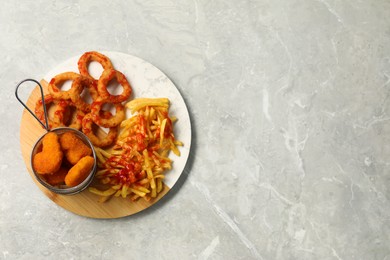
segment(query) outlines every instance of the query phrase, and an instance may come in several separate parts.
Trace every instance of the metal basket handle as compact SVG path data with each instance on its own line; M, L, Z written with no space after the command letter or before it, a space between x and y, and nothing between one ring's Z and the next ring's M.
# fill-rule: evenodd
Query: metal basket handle
M47 111L44 98L44 94L43 89L40 83L37 81L33 79L25 79L18 83L15 90L15 95L17 99L27 110L47 131L51 131L50 130L48 122L48 118ZM39 118L35 115L33 111L31 111L23 101L19 98L18 94L18 90L21 85L28 81L30 81L35 83L39 86L41 94L41 98L43 107L45 120L45 124L43 124Z

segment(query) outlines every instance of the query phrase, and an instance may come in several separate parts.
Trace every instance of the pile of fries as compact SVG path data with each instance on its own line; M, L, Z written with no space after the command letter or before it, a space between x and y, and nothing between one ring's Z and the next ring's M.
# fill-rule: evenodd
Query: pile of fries
M95 147L99 168L96 177L102 185L106 187L104 190L94 187L90 187L89 191L101 196L100 202L104 202L112 196L121 196L125 199L128 195L132 200L136 200L141 197L147 201L157 197L164 187L165 171L171 169L172 161L167 157L171 151L178 156L181 156L177 146L183 146L183 143L175 139L173 132L173 124L177 119L168 115L169 105L169 100L165 98L150 99L146 98L142 98L133 100L125 105L132 113L132 117L123 121L120 126L120 132L115 145L110 149L105 150L101 148Z

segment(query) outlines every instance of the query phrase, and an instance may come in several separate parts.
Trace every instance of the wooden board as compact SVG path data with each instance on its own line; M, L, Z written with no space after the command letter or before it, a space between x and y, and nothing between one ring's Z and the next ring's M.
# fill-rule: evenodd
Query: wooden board
M169 187L164 185L163 191L159 194L157 198L150 202L140 199L134 202L129 199L125 199L120 197L114 197L104 203L98 203L99 196L91 193L87 190L75 195L62 195L56 194L48 190L44 187L36 180L31 168L30 159L32 149L35 143L45 132L45 131L36 119L26 110L24 110L22 117L20 133L20 139L22 155L29 173L31 177L44 194L55 203L65 209L79 215L94 218L118 218L131 215L141 211L153 205L165 195L169 191ZM34 111L35 104L41 97L38 85L32 92L26 103L29 108ZM43 79L41 82L45 93L48 93L47 88L47 83Z

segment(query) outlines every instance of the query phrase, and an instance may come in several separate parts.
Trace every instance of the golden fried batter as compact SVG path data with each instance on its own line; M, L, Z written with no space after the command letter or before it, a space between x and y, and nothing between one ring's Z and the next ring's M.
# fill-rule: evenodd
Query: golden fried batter
M44 137L42 141L42 151L38 153L33 156L33 166L36 172L40 174L52 174L58 171L61 165L62 161L63 155L57 134L53 132L48 132Z
M80 159L84 157L92 154L92 150L80 139L73 133L71 132L66 132L60 136L60 143L63 150L68 161L73 165L77 164L77 163Z
M71 168L65 178L65 182L67 186L73 187L78 185L83 182L90 172L94 164L94 158L90 156L86 156L82 158L81 157L80 161Z
M61 168L56 172L53 174L48 174L44 176L45 181L51 185L59 185L64 183L65 181L65 176L67 175L68 171L68 169L63 167L59 167Z

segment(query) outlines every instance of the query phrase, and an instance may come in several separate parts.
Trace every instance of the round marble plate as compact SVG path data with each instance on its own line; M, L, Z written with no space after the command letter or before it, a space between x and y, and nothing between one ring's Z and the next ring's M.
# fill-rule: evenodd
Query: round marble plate
M171 80L162 72L151 64L139 58L124 53L105 51L101 51L110 58L115 68L120 71L125 75L132 86L133 92L131 98L150 98L165 97L170 100L170 107L169 114L176 116L179 120L175 123L174 132L176 139L183 142L184 146L179 148L181 156L179 157L170 152L169 158L173 160L173 165L172 169L166 173L165 185L162 193L154 201L147 202L142 199L132 203L129 199L117 198L115 197L104 203L98 203L98 197L86 190L79 194L68 196L60 195L52 193L36 182L39 187L49 198L62 207L75 213L84 216L95 218L116 218L131 215L149 207L155 203L169 191L175 184L184 170L189 154L191 143L191 127L189 115L186 105L181 95ZM31 175L30 161L29 160L32 147L38 138L44 131L38 122L25 110L23 113L21 127L21 144L22 152L26 165ZM78 72L77 63L81 54L67 60L56 67L46 74L41 82L44 87L46 94L47 90L46 84L50 81L52 77L62 72L71 71ZM36 101L40 98L38 86L31 94L26 104L33 109ZM92 62L89 67L90 74L96 78L102 73L102 68L99 64ZM127 117L132 116L127 110ZM63 89L68 88L65 85Z

